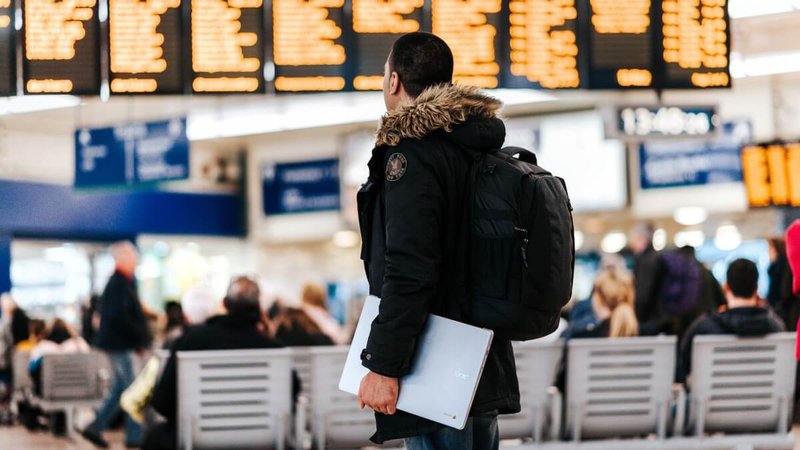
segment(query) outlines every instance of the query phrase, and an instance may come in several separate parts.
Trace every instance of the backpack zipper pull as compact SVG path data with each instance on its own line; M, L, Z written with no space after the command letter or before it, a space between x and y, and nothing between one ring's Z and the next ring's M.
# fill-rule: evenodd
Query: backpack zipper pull
M520 249L523 263L526 268L529 268L528 260L527 255L527 247L529 242L528 235L528 230L520 227L515 227L515 231L521 234L523 237L522 245Z

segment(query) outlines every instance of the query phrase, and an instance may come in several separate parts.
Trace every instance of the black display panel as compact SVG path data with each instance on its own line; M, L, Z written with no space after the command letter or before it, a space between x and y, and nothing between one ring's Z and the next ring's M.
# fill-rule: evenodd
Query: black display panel
M23 0L23 70L24 92L28 94L53 94L98 95L100 90L100 38L97 0L58 1L54 0Z
M353 90L382 90L384 70L384 64L394 42L403 34L423 30L424 16L423 10L424 0L352 0L352 11L353 51L349 52L355 72L352 82Z
M454 58L454 80L459 83L486 88L499 87L500 69L498 58L503 52L502 38L506 22L504 18L501 0L431 0L432 20L432 32L446 41L452 50Z
M580 62L581 54L578 29L579 6L577 0L509 0L508 8L507 53L503 87L528 88L535 87L552 89L581 87Z
M16 94L16 56L15 33L15 14L12 0L0 0L0 96L10 96Z
M108 24L108 56L110 70L109 75L110 90L112 94L136 94L141 93L164 94L179 94L184 92L184 85L182 61L182 46L183 36L181 0L165 0L157 2L140 0L108 0L109 13Z
M584 53L587 57L588 71L588 87L592 89L653 88L657 82L654 67L656 28L654 19L658 9L652 0L589 0L587 13L583 17L581 26L586 36Z
M276 91L291 92L314 91L340 91L346 88L346 69L347 53L344 46L343 31L345 21L344 8L344 0L273 0L272 6L273 28L273 55L276 76L274 82Z
M251 93L264 91L263 63L264 59L264 17L263 0L190 0L190 27L191 45L192 91L196 93Z
M662 38L659 52L664 56L661 61L662 69L662 88L699 88L730 87L731 81L729 70L730 44L729 18L727 10L727 0L698 0L694 1L676 0L662 0L661 5L662 13L661 18Z

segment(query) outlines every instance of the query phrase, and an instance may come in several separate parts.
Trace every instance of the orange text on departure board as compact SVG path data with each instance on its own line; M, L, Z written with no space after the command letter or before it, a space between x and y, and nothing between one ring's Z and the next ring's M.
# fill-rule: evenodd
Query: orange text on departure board
M8 28L11 23L11 16L8 14L2 14L0 17L0 29ZM0 8L10 8L12 3L11 0L0 0Z
M592 14L591 22L594 29L597 33L604 34L642 34L646 33L650 24L650 12L651 0L591 0Z
M273 4L274 24L274 60L277 65L296 66L337 65L343 64L346 58L344 46L335 43L335 39L341 38L342 30L338 23L329 18L329 8L342 8L345 0L275 0Z
M25 54L28 60L70 60L75 57L75 44L86 36L85 23L93 18L96 0L81 0L65 1L43 0L26 0L24 12L25 34Z
M256 73L262 65L258 57L245 57L243 48L257 46L259 37L255 32L242 32L240 20L243 8L260 8L263 0L191 0L192 39L192 66L194 71L200 73ZM259 78L255 76L229 77L218 78L198 76L193 81L193 90L200 92L229 91L234 92L248 92L257 91L259 84Z
M579 88L580 80L577 64L578 49L575 32L571 30L552 30L577 19L575 0L510 0L510 21L511 73L517 76L525 76L529 81L537 83L546 88Z
M664 61L676 64L681 68L699 70L691 76L692 84L699 87L727 86L730 80L726 73L712 72L703 72L702 69L725 69L728 65L728 51L727 24L725 20L725 11L727 0L663 0L663 29Z
M800 144L784 145L757 146L744 147L742 155L744 178L750 205L758 207L773 205L780 206L800 206Z
M163 57L163 46L166 36L156 31L161 21L161 16L170 9L180 7L180 0L109 0L110 69L113 73L140 74L154 74L166 72L168 62ZM111 92L154 92L158 87L155 79L144 77L132 79L118 78L111 81Z
M495 42L497 31L496 27L488 23L487 14L500 13L502 0L432 0L433 33L444 39L452 49L454 60L454 80L479 87L492 88L498 85L499 66L496 61Z
M419 21L403 17L403 15L411 14L423 6L425 0L353 0L353 30L358 33L391 33L398 34L414 32L420 29Z

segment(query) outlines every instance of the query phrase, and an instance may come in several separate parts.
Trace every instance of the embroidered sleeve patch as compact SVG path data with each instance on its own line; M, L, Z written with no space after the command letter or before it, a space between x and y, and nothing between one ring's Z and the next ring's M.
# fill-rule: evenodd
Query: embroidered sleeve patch
M388 159L386 169L386 180L392 182L400 180L406 172L408 163L406 157L400 153L393 153Z

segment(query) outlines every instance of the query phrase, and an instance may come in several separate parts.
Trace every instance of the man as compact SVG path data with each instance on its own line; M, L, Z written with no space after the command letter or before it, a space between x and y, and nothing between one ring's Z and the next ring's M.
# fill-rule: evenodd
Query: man
M681 344L679 364L678 381L683 382L687 379L691 371L692 346L694 338L699 335L720 335L761 336L771 333L785 331L784 326L779 318L766 308L761 306L758 295L758 270L754 262L744 259L737 259L730 264L727 273L727 280L723 287L728 307L727 311L699 319L688 331Z
M469 213L472 163L483 153L496 152L505 140L505 125L496 115L501 103L474 88L452 85L453 55L443 40L429 33L410 33L396 40L386 63L383 90L388 113L383 117L369 166L371 175L358 194L363 246L362 251L372 294L382 298L379 314L372 326L367 348L362 352L362 364L370 371L361 383L360 404L376 411L377 432L371 439L378 443L405 437L408 449L489 449L498 447L497 415L520 411L519 390L511 344L508 340L496 337L491 348L466 427L462 432L396 410L400 378L408 373L418 337L429 313L468 323L471 292L469 244L471 230Z
M138 296L135 280L135 273L138 257L135 247L129 242L119 242L110 247L116 266L116 270L109 280L101 298L100 307L100 327L96 336L95 345L107 353L111 363L113 381L110 391L97 413L95 420L81 432L85 438L100 448L108 448L108 442L101 436L120 410L119 401L121 394L131 384L135 377L134 366L135 353L143 350L149 345L150 337L144 312ZM138 423L125 414L126 448L136 448L141 445L142 431Z
M151 405L156 411L167 419L166 423L155 426L148 432L143 446L144 450L167 449L174 449L176 445L177 379L177 351L278 348L282 346L267 336L260 327L262 315L260 303L260 291L256 282L245 277L232 280L223 303L228 314L210 318L205 324L189 328L185 332L173 345L169 359L153 394Z
M630 246L635 258L634 272L635 294L635 308L640 327L640 334L644 336L653 335L669 331L670 325L659 299L659 292L663 270L659 255L654 248L653 244L654 228L650 223L639 223L632 229Z

